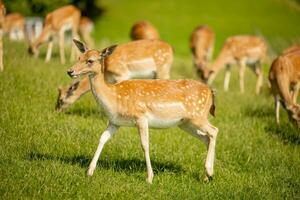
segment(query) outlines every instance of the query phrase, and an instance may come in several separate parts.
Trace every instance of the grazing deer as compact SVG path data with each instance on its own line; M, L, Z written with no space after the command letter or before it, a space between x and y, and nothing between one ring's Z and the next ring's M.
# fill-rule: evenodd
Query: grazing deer
M68 5L57 9L47 15L45 19L44 26L42 32L38 38L31 44L28 50L29 53L38 56L38 49L42 43L48 42L48 47L45 61L48 62L50 61L52 53L53 41L53 37L58 36L60 52L61 63L63 64L65 63L64 44L64 35L67 30L72 30L72 37L78 38L78 32L79 24L81 13L79 9L72 5ZM72 44L71 56L70 61L74 60L76 51Z
M4 23L6 11L5 6L2 1L3 0L0 0L0 71L3 71L4 68L3 63L3 36L4 32L3 27L4 29Z
M24 39L25 35L25 30L24 32L25 26L25 20L24 16L19 13L10 13L5 16L4 23L4 32L9 34L9 39L12 40L16 40L20 41Z
M169 44L159 40L138 40L123 44L118 46L113 55L112 55L106 59L106 67L105 76L108 81L112 83L119 82L125 80L139 78L149 78L168 79L170 76L170 70L173 60L173 52L172 48ZM81 81L73 83L67 87L60 87L57 101L56 110L61 111L67 108L88 91L91 89L89 84L88 77L84 77Z
M229 87L230 77L230 71L231 65L237 64L239 67L240 89L243 94L244 90L244 75L246 66L250 66L253 71L257 77L256 88L256 94L259 94L262 86L263 80L263 76L261 67L261 63L265 57L267 52L267 46L264 40L258 37L254 36L235 36L228 38L222 48L220 53L215 61L211 64L210 68L204 67L200 69L201 76L207 83L211 84L214 79L219 71L224 67L226 67L225 77L224 82L224 90L227 91Z
M91 32L92 32L94 28L94 24L92 20L90 18L83 16L82 16L80 20L79 26L79 30L80 34L82 37L84 41L85 41L89 48L93 48L94 46L94 42L91 36Z
M193 32L190 39L190 47L192 51L193 57L193 62L197 72L206 66L211 60L213 52L215 40L215 34L210 27L206 26L198 26Z
M299 51L300 50L300 46L298 45L293 45L283 50L283 54L285 54L295 51Z
M131 29L130 36L132 40L149 39L160 39L160 37L158 32L156 29L150 22L146 21L138 21L140 22L136 22Z
M139 132L142 146L146 160L147 172L147 181L151 184L154 176L150 160L149 149L149 128L165 128L177 126L201 140L207 145L208 151L205 165L206 171L206 180L212 177L215 152L215 148L218 129L210 124L208 120L209 113L214 114L215 107L214 104L214 95L212 90L206 85L197 81L191 80L131 80L123 81L117 84L110 84L106 82L104 76L107 60L114 50L118 51L119 46L112 46L100 52L96 50L88 50L81 42L74 40L75 44L83 54L80 57L78 63L68 70L68 74L72 77L77 77L81 75L88 75L89 77L93 94L97 102L104 107L105 112L109 119L108 127L103 133L99 141L98 147L89 167L87 174L91 176L93 175L98 159L105 144L114 134L120 126L136 126Z
M271 89L274 96L275 102L276 121L279 125L279 107L280 101L286 110L291 120L297 123L299 129L300 127L300 105L296 103L300 85L300 50L296 51L293 51L289 53L284 54L275 59L272 64L269 73L269 80L271 84Z

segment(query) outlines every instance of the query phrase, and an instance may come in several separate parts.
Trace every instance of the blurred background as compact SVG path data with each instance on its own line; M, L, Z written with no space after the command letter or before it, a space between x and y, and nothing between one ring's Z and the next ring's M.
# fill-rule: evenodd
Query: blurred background
M97 44L118 43L129 41L129 31L133 23L139 20L148 20L159 30L162 39L172 44L175 48L175 53L185 57L190 54L188 43L191 32L197 25L206 24L213 28L216 33L216 45L215 54L218 52L225 39L229 36L240 34L254 34L262 36L267 40L270 46L270 53L278 53L284 48L291 44L299 41L300 25L299 27L300 15L300 0L262 0L258 1L246 0L212 0L208 1L200 0L187 0L183 1L179 0L154 0L148 1L132 0L128 1L122 0L89 0L85 1L75 0L5 0L8 12L19 12L26 16L45 16L48 12L67 4L74 4L82 10L83 15L92 18L95 23L95 31L93 35Z

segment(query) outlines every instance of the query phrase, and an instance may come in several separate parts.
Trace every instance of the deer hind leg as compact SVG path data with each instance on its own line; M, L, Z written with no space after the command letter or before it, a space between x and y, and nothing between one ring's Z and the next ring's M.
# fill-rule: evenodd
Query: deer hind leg
M140 118L142 119L137 119L137 126L139 131L141 142L141 143L144 153L146 161L147 171L147 181L148 183L152 183L153 177L154 176L151 164L149 149L149 134L148 123L146 119Z
M92 176L94 171L96 167L97 162L104 146L107 141L112 137L117 130L118 128L119 127L110 123L109 124L108 126L101 136L99 142L97 149L91 162L89 166L89 168L87 174L88 176Z
M59 43L60 55L61 63L64 64L65 64L65 59L64 44L64 30L60 30L59 35Z
M53 39L50 39L49 44L48 42L48 47L46 57L45 62L49 62L51 59L52 53L53 43Z
M206 174L205 180L207 181L212 178L213 174L213 170L215 154L215 150L216 140L218 132L218 128L215 127L208 122L208 121L204 123L195 121L189 124L181 125L180 128L184 130L199 139L203 141L206 145L208 149L207 157L206 160L205 164Z
M255 73L257 77L256 88L256 94L257 96L260 92L261 88L263 84L263 73L261 67L261 63L259 62L255 64L254 69L254 73Z
M231 67L232 66L228 65L226 67L224 81L224 91L228 91L229 87L231 72Z
M274 95L275 105L276 120L276 123L279 124L280 122L280 99L279 95Z

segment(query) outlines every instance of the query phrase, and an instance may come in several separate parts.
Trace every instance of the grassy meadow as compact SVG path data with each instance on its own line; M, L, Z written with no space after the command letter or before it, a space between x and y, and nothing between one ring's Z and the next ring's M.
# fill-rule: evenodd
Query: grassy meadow
M98 144L99 138L107 123L102 108L98 107L91 93L84 96L64 113L58 113L54 111L57 95L57 87L71 82L65 71L74 63L60 64L57 46L54 50L54 59L48 64L44 64L45 46L41 50L41 55L37 60L27 55L27 44L9 41L5 37L4 44L5 48L4 55L5 70L0 75L0 199L7 199L231 199L300 199L300 131L291 125L285 112L281 108L281 124L277 127L274 117L273 99L268 90L266 82L269 64L264 64L265 82L262 95L254 96L255 84L255 75L247 68L245 94L239 92L237 69L234 68L229 92L225 93L222 88L224 73L219 74L213 86L217 90L216 109L216 117L209 120L220 129L217 141L216 150L215 173L213 181L207 184L203 180L206 149L202 142L177 128L150 131L150 155L155 176L152 185L146 183L146 165L136 128L121 128L118 132L105 146L93 176L87 178L86 171ZM181 1L177 0L169 1L107 0L102 2L106 11L102 17L97 20L94 36L99 49L111 44L129 41L129 29L134 21L142 19L150 20L159 30L162 38L174 46L175 52L175 60L172 70L172 78L197 78L193 69L189 45L189 36L194 27L200 24L209 24L216 32L216 55L227 36L238 34L256 34L265 37L269 44L271 58L290 44L300 40L300 6L293 1L286 0L196 1L189 0Z

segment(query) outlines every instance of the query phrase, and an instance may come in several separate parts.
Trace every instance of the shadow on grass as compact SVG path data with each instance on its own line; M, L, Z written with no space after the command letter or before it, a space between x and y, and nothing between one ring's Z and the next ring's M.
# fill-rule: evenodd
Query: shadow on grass
M104 111L99 109L93 108L85 108L82 107L78 108L72 108L66 111L65 110L65 114L70 115L76 115L85 117L90 116L94 116L98 117L101 116L105 116L105 115Z
M126 172L139 171L146 171L146 163L144 160L140 160L135 158L127 160L122 159L114 160L109 160L107 159L103 160L99 159L97 166L99 168L110 169L110 170ZM27 159L31 161L43 161L48 160L53 161L57 161L68 164L74 165L78 165L83 168L87 169L92 158L87 158L86 156L82 155L71 157L61 157L53 156L48 154L44 154L33 152L28 155ZM182 168L182 167L174 163L168 162L167 163L157 162L152 160L151 162L153 169L153 171L157 173L162 172L169 172L180 173L185 172Z
M275 111L270 107L264 105L258 106L254 106L248 105L248 106L244 108L243 112L245 116L252 117L262 118L271 116L275 116Z
M282 123L279 125L278 125L274 123L270 123L265 129L266 132L270 134L278 136L279 138L283 140L284 143L289 143L299 145L300 143L300 130L295 127L292 123Z

